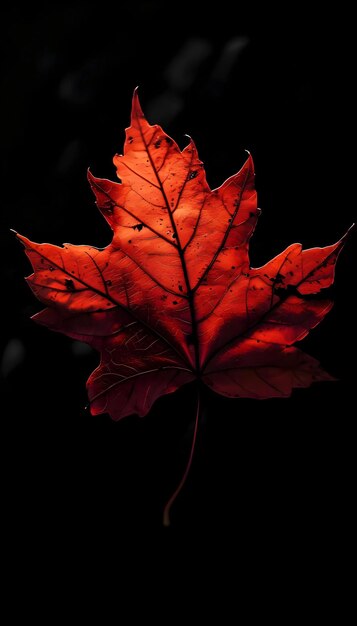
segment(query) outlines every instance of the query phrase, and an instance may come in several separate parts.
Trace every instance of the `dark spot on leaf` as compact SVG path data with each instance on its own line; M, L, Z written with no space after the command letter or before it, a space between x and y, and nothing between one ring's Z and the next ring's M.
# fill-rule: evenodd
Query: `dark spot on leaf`
M112 281L111 280L107 280L105 281L108 286L112 286Z
M154 146L157 150L160 147L161 143L161 139L158 139L154 144Z
M176 301L173 301L174 306L175 305L179 303L175 300Z
M295 275L294 274L294 272L290 271L287 273L291 276Z
M232 222L232 218L229 218L228 221L228 223L231 223Z
M54 267L50 266L49 267L49 271L52 272L54 271Z
M236 266L232 265L231 268L232 270L236 269Z
M295 286L291 285L287 285L286 288L282 287L278 287L274 288L274 294L278 296L280 298L284 298L284 299L290 296L293 296L302 297L297 290Z
M194 170L190 172L188 176L188 180L192 180L192 179L196 178L197 174L198 176L198 171L196 170Z
M251 275L248 273L243 273L245 272L241 273L244 275L242 276L248 277Z
M74 292L76 289L74 283L72 279L65 279L65 285L68 291Z
M182 284L181 286L179 283L178 288L181 293L183 290Z
M172 145L173 141L171 138L167 137L165 137L165 141L166 141L168 145Z
M173 239L176 239L177 237L176 233L173 233L172 236Z
M278 272L274 280L275 284L280 284L284 282L284 277L285 279L284 275L283 275L279 273Z
M140 224L137 224L132 227L134 231L135 230L138 230L139 232L143 229L144 225L142 223L138 223Z
M132 240L128 240L128 243L131 244Z
M131 136L129 136L128 139L129 144L131 144L133 141L133 137Z

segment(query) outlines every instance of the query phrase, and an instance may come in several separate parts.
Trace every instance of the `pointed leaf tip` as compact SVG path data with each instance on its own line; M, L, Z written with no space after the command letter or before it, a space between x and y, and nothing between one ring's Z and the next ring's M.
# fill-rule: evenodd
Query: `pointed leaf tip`
M356 224L352 223L351 225L340 239L335 245L339 250L340 252L352 234L355 228Z
M351 235L354 230L356 226L355 222L354 224L353 222L341 239L341 243L342 241L346 241L350 235Z
M95 178L91 171L89 167L87 169L87 180L88 180L90 184L95 181Z
M133 92L132 105L131 118L132 122L139 117L143 118L145 117L143 112L141 106L138 94L138 87L136 87Z
M247 155L246 163L253 172L254 174L255 172L255 168L253 158L250 152L251 151L245 150L248 156Z
M25 237L17 232L11 229L12 231L15 235L18 240L26 247L26 246L29 242L29 239Z

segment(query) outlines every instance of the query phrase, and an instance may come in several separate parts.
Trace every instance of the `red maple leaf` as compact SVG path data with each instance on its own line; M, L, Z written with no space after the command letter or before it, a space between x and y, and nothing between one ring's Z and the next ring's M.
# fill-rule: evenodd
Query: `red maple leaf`
M101 363L87 381L92 414L107 412L116 420L133 413L145 416L158 396L173 392L183 384L199 379L218 393L226 396L255 398L288 397L294 387L308 387L313 381L330 380L330 376L321 370L317 361L291 346L315 327L332 307L331 300L313 297L333 282L335 264L346 237L328 247L303 250L301 244L293 244L261 268L250 268L248 245L260 212L254 187L254 166L250 155L239 172L213 191L208 187L202 163L192 140L183 151L158 125L150 126L144 117L135 91L130 126L126 131L124 154L113 157L120 183L88 176L100 210L113 230L113 240L104 250L88 246L37 244L19 235L35 272L27 279L34 293L48 307L33 317L38 322L89 344L101 353Z

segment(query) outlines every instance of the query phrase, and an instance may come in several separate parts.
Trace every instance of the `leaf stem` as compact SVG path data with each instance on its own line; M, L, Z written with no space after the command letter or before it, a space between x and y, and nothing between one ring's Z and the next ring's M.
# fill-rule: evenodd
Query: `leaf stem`
M170 526L170 510L172 505L181 491L185 483L190 470L193 458L197 436L198 427L200 412L200 392L198 388L197 399L197 404L196 413L193 436L189 458L183 475L179 484L174 492L169 499L165 506L163 514L163 525L166 527Z

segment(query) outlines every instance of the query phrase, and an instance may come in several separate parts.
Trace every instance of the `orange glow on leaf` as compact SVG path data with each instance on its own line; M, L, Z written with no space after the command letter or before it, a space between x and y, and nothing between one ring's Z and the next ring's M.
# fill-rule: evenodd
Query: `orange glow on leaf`
M130 126L127 130L123 155L114 155L119 182L96 178L89 171L88 176L99 209L113 231L112 242L104 250L90 246L37 244L18 234L35 271L27 280L32 290L46 308L33 318L38 322L87 343L100 352L101 362L87 382L92 414L107 412L116 420L134 413L145 416L158 397L198 378L218 393L226 396L257 398L288 397L294 387L308 387L312 382L332 379L320 367L317 361L292 346L320 322L332 306L331 300L313 296L333 284L335 263L346 237L328 247L303 250L301 244L293 244L261 268L250 268L249 241L260 213L254 183L254 165L250 155L240 171L214 190L209 189L202 163L192 140L183 151L158 125L150 126L143 114L135 91Z

